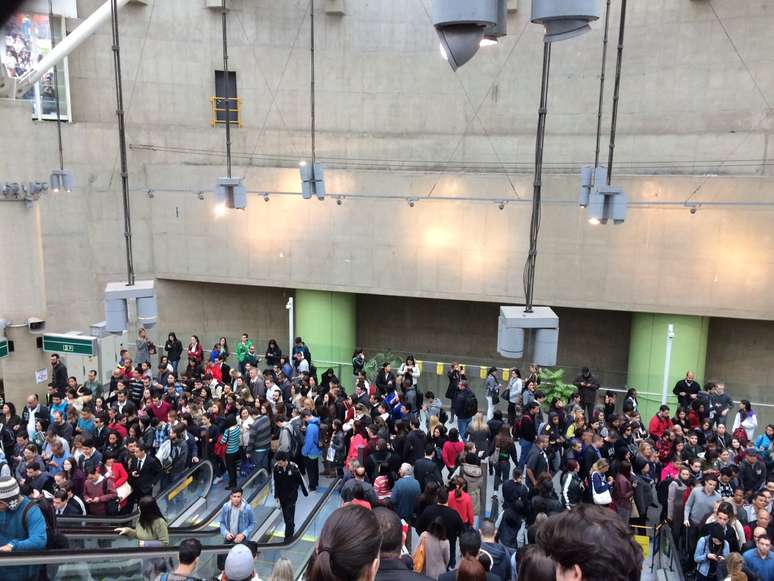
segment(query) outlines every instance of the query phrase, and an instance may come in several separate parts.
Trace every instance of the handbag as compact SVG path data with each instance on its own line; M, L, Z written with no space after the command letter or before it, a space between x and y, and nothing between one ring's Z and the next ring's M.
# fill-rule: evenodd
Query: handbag
M415 552L413 556L413 571L417 573L424 573L426 557L425 553L424 538L420 543Z
M499 404L500 398L498 392L496 390L492 393L491 397L493 406L494 405L498 405Z
M120 500L123 500L129 497L133 491L131 485L127 482L116 488L116 492Z
M326 461L330 462L334 462L335 460L336 451L334 447L331 444L328 449L326 455Z
M593 473L590 482L592 491L593 499L594 504L604 506L608 505L612 503L612 499L611 494L609 488L602 492L597 492L593 485ZM602 477L601 473L599 477Z
M215 443L213 447L213 451L216 456L222 459L225 458L226 450L225 431L218 439Z

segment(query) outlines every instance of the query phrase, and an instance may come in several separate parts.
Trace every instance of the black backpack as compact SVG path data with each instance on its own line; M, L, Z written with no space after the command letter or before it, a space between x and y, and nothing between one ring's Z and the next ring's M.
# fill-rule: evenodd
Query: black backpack
M656 486L656 493L658 501L662 508L666 508L668 502L669 486L675 480L671 477L667 477L659 482Z
M463 409L467 417L473 417L478 411L478 403L476 397L472 393L466 397L464 404Z

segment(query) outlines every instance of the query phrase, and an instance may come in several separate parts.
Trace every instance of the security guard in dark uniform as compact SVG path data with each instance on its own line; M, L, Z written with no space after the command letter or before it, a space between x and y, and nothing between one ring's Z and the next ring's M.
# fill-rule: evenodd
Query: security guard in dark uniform
M289 540L295 534L295 510L299 487L304 495L308 497L308 492L301 475L299 468L296 463L289 461L288 453L280 451L275 454L275 465L273 470L274 486L274 494L282 510L285 527L285 541Z

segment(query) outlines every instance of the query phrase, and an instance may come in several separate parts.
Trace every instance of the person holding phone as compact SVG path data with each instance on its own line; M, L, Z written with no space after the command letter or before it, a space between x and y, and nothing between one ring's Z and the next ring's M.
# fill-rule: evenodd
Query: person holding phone
M717 581L723 578L720 573L721 565L729 553L729 546L728 542L724 540L724 534L721 525L714 523L708 527L708 534L700 538L697 544L694 555L694 559L697 565L696 576L697 581Z

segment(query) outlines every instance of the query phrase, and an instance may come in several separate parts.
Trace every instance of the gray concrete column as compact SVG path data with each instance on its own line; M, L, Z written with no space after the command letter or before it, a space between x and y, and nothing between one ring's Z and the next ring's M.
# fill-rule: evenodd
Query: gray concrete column
M23 325L30 316L46 320L47 310L39 203L34 203L29 208L22 202L0 202L0 274L0 318L7 319L10 325ZM42 397L46 394L46 383L37 385L35 381L35 371L48 366L48 358L36 345L36 335L31 334L25 326L10 326L6 330L6 337L14 343L15 351L6 358L0 359L0 371L4 384L5 397L19 406L23 405L26 395L35 391Z

